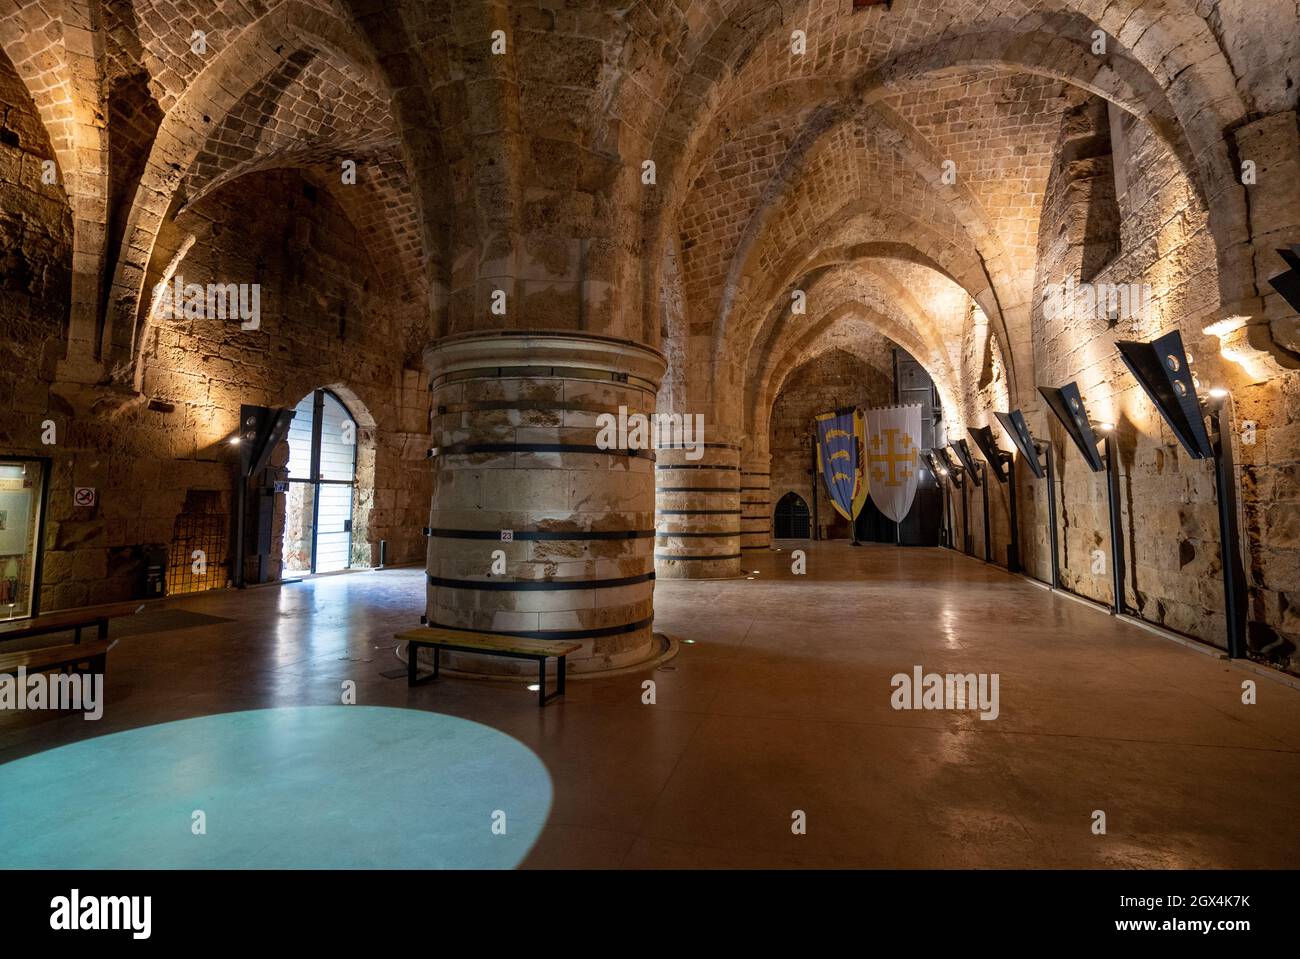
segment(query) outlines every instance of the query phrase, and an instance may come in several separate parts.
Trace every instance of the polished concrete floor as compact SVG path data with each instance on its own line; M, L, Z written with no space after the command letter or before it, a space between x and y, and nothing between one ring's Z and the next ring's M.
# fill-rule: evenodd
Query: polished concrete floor
M39 869L440 868L514 868L528 855L548 817L552 795L549 773L532 750L490 727L441 713L394 707L321 705L276 707L213 714L129 729L73 742L0 765L0 857L6 867ZM500 809L498 830L492 828L492 814Z
M782 543L783 551L749 556L754 579L656 585L656 628L686 641L675 658L658 668L610 678L570 682L566 701L541 710L520 684L446 680L409 691L403 679L380 675L395 668L393 631L416 623L423 599L422 571L404 568L178 599L171 612L141 614L110 657L105 718L10 713L0 718L0 762L88 737L218 712L338 703L343 682L356 682L356 703L435 711L487 724L532 750L543 761L555 790L548 820L523 866L578 867L1293 867L1300 864L1300 691L1117 622L1103 613L949 551ZM929 673L996 673L999 677L999 717L985 722L973 711L902 711L891 708L891 677L919 666ZM790 548L808 550L808 575L790 573ZM1257 705L1241 704L1243 680L1254 679ZM643 681L654 679L656 703L643 704ZM1093 834L1094 811L1105 812L1106 835ZM806 815L806 835L791 831L794 811Z

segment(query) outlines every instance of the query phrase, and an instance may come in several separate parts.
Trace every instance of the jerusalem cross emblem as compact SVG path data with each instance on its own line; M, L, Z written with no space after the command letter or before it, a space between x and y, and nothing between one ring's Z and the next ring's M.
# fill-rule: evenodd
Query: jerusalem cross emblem
M916 461L916 451L910 436L895 428L886 428L883 432L872 437L871 443L873 450L868 455L872 480L892 488L902 485L912 476L912 470Z

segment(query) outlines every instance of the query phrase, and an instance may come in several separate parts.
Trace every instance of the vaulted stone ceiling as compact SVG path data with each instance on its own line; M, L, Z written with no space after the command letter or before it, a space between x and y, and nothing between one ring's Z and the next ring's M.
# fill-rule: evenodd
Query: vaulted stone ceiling
M1188 0L900 3L851 12L845 0L554 5L416 2L379 5L329 0L213 4L185 11L150 0L110 0L90 14L73 4L17 2L4 21L6 49L41 111L85 222L108 222L109 230L80 230L86 255L117 259L80 284L111 284L97 352L130 349L157 219L248 172L284 166L315 168L323 176L344 157L385 175L360 174L389 216L374 226L382 260L401 259L406 288L424 290L436 332L478 324L483 281L513 281L537 319L658 340L663 256L677 250L684 312L677 335L709 329L715 367L751 348L753 323L821 252L823 231L859 210L911 217L839 242L915 242L980 304L1015 368L1025 339L1039 208L1063 102L1088 92L1108 97L1156 126L1207 206L1223 260L1240 255L1240 196L1216 181L1229 162L1221 132L1249 115L1294 103L1287 75L1297 41L1267 31L1267 16ZM494 29L510 37L511 57L493 56L488 47ZM641 188L642 161L657 163L656 189ZM1104 58L1089 53L1099 28L1113 45ZM113 154L98 173L73 157ZM1225 279L1228 294L1248 294L1257 283ZM418 222L424 247L417 255L408 240ZM958 181L937 190L949 161ZM104 125L105 100L121 123ZM141 170L138 190L122 170ZM795 30L807 49L791 51Z

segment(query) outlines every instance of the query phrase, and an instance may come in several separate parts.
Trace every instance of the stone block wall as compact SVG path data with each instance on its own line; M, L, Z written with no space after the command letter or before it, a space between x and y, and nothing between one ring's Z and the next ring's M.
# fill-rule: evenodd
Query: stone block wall
M0 103L6 106L0 114L0 410L15 413L41 412L44 408L39 392L30 388L31 381L51 376L61 351L71 287L72 215L66 191L57 183L43 183L44 163L55 163L55 153L16 73L6 59L0 56Z
M42 190L29 169L42 157L38 146L28 153L24 132L17 146L0 142L0 171L18 171L17 182L0 175L0 257L16 267L4 275L23 288L6 291L0 311L0 349L7 351L0 386L8 405L0 426L0 450L52 458L41 609L48 610L125 599L137 594L144 546L169 544L189 492L220 491L233 541L233 498L239 449L231 444L241 403L289 408L317 387L333 389L357 420L358 478L354 514L354 564L378 563L378 541L387 540L389 565L422 560L430 483L426 454L429 406L428 379L394 346L409 318L389 301L352 226L334 199L295 170L253 174L204 198L163 225L149 278L151 284L178 274L187 283L259 283L261 327L244 331L238 319L185 318L154 301L140 326L137 368L119 372L123 386L62 383L56 378L63 318L68 316L68 210L58 188ZM285 497L278 495L270 570L277 576ZM96 487L96 505L75 507L71 494L76 486ZM21 210L21 228L2 232ZM271 463L282 468L288 451L280 451ZM52 423L54 443L41 441Z
M1111 109L1108 131L1082 129L1067 117L1043 212L1033 322L1037 382L1051 386L1077 380L1094 423L1113 422L1118 431L1127 603L1141 617L1222 647L1225 642L1218 520L1212 463L1190 458L1120 361L1115 340L1146 341L1176 328L1181 332L1203 395L1215 385L1234 390L1236 434L1243 419L1258 422L1255 445L1244 446L1233 436L1241 481L1247 573L1251 583L1252 646L1270 648L1269 657L1284 662L1294 656L1297 637L1295 508L1288 500L1300 450L1295 424L1300 408L1295 388L1287 377L1253 383L1219 353L1219 340L1202 332L1220 304L1215 245L1204 208L1173 156L1148 124ZM1110 557L1104 474L1092 474L1063 432L1041 408L1032 425L1038 435L1049 434L1058 446L1062 579L1065 587L1105 603L1111 602ZM1094 284L1145 284L1151 297L1148 311L1087 316L1081 297L1060 316L1042 308L1046 284L1076 280L1094 248L1087 220L1098 199L1097 178L1113 176L1120 215L1120 249L1093 278ZM1021 513L1028 558L1040 576L1046 573L1045 492L1021 469L1022 484L1032 484L1034 508ZM1102 131L1110 156L1095 156ZM1094 564L1096 550L1104 552L1104 569Z

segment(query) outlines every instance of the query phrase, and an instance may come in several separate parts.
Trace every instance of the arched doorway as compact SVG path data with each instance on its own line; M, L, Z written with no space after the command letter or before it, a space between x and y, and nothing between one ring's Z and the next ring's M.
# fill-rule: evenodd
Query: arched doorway
M795 492L789 492L778 501L774 511L774 539L807 539L811 537L811 528L809 508L805 500Z
M341 400L332 392L318 388L298 402L288 435L289 455L283 550L284 572L317 573L341 570L351 567L352 543L352 515L355 498L357 431L356 420Z

